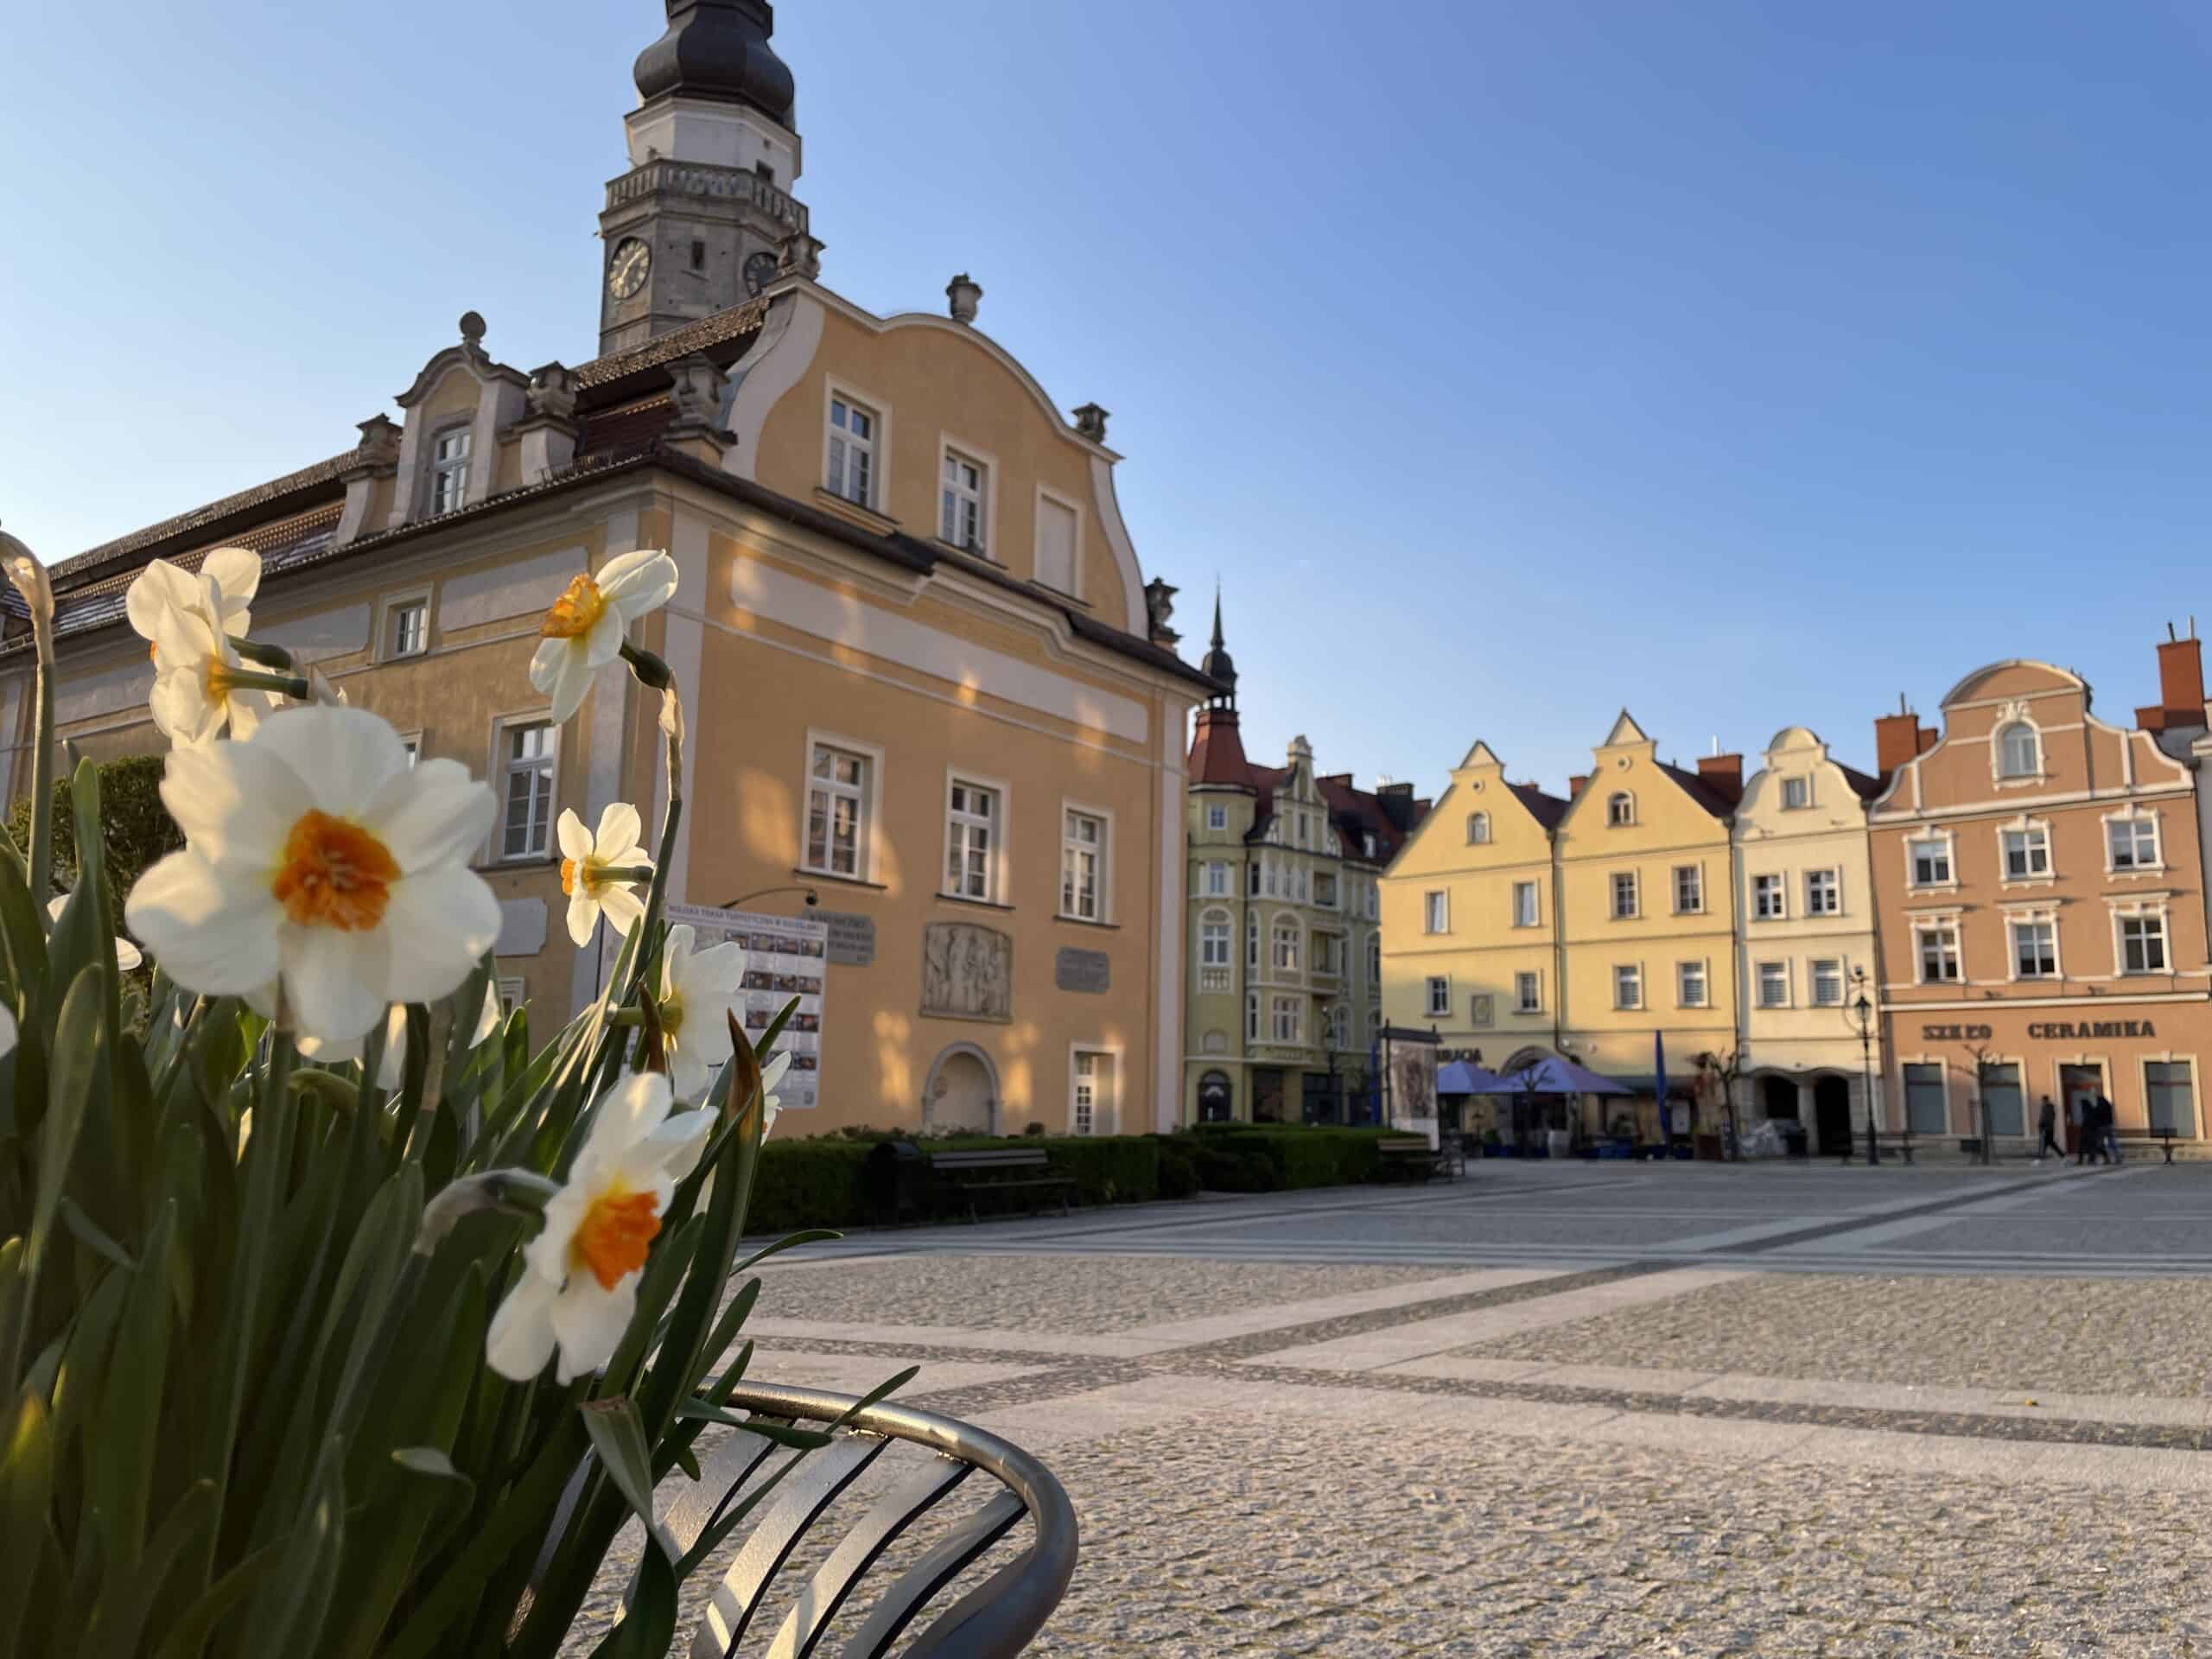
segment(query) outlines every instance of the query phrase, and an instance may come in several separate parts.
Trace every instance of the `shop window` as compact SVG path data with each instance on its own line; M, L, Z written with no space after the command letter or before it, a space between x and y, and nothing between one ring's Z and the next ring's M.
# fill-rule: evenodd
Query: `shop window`
M1903 1069L1908 1125L1917 1135L1941 1135L1948 1131L1948 1101L1944 1066L1939 1063L1907 1064Z
M2186 1059L2147 1062L2145 1065L2145 1084L2147 1122L2153 1129L2170 1129L2177 1136L2193 1138L2196 1134L2196 1116L2191 1062Z

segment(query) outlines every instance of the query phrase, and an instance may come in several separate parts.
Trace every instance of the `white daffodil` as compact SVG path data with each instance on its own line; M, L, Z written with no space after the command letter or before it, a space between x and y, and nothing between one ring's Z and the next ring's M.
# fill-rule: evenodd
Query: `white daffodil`
M652 878L654 866L640 843L641 821L635 806L618 802L605 808L595 835L587 830L573 809L564 809L556 823L556 835L562 852L561 876L563 890L569 898L567 921L572 941L579 945L588 945L602 910L617 934L626 934L643 913L644 904L632 888Z
M158 661L161 623L179 610L202 615L213 629L233 637L244 637L249 631L251 605L263 572L260 556L247 550L234 547L214 550L206 556L196 575L162 558L150 561L126 592L126 613L132 629L149 641Z
M763 1068L760 1085L763 1106L763 1118L761 1139L765 1141L772 1133L781 1109L779 1099L775 1091L791 1065L791 1055L786 1051L775 1054Z
M741 947L728 942L694 954L694 929L680 923L669 930L664 951L658 1010L675 1092L679 1098L696 1101L704 1096L713 1068L728 1061L734 1052L728 1019L739 997L746 963Z
M219 632L199 610L172 609L159 620L156 647L156 673L149 704L155 724L179 748L196 747L215 741L227 728L233 737L247 737L281 703L269 688L277 678L242 664L229 634Z
M677 563L663 550L638 550L607 560L596 573L576 575L546 613L540 626L542 639L529 665L531 683L551 699L553 721L566 721L576 710L588 690L593 674L619 656L628 624L665 604L677 586Z
M404 1084L406 1056L406 1004L393 1004L387 1019L377 1083L378 1087L387 1093L399 1090ZM485 998L470 1046L479 1046L499 1028L501 1022L496 984L487 982ZM297 1052L306 1058L321 1060L327 1055L341 1060L354 1058L350 1052L340 1053L338 1046L303 1033L296 1040ZM266 1000L273 1006L273 996Z
M143 960L143 953L132 941L119 935L115 938L114 944L119 969L127 972L140 967ZM55 896L48 904L49 920L58 923L71 897L67 893Z
M181 986L208 995L261 995L278 981L297 1030L329 1043L357 1042L397 1002L431 1002L453 993L499 935L500 908L488 885L467 867L495 814L493 793L454 760L426 760L413 766L391 726L365 710L302 706L273 715L247 741L170 753L161 795L188 843L146 872L128 898L125 922Z
M0 1005L0 1058L14 1051L18 1039L18 1028L16 1020L11 1010Z
M523 1274L499 1308L486 1336L487 1359L495 1370L515 1382L534 1378L558 1347L557 1382L563 1384L605 1365L619 1344L634 1312L639 1278L676 1186L696 1166L714 1122L714 1114L696 1109L671 1116L671 1093L667 1077L651 1072L628 1077L601 1097L588 1139L571 1166L566 1185L546 1203L542 1230L524 1249Z

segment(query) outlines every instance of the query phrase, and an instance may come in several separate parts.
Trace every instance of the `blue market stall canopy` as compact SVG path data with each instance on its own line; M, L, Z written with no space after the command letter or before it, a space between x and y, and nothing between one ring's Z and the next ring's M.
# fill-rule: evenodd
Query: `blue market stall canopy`
M1439 1066L1435 1088L1440 1096L1479 1095L1497 1092L1498 1077L1492 1072L1467 1062L1455 1061Z
M1560 1057L1548 1057L1533 1065L1496 1078L1491 1086L1468 1091L1485 1095L1514 1095L1517 1094L1623 1096L1635 1091Z

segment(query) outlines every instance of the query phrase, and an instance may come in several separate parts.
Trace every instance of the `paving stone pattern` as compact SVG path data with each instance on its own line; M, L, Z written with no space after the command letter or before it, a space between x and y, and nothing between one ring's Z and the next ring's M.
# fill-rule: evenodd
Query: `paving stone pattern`
M1942 1655L2109 1656L2117 1659L2212 1653L2212 1618L2200 1586L2212 1570L2212 1537L2194 1500L2159 1494L2012 1492L2000 1484L1915 1476L1850 1477L1830 1469L1467 1436L1408 1436L1389 1426L1298 1420L1134 1432L1056 1450L1052 1461L1084 1517L1084 1562L1069 1597L1032 1652L1094 1659L1197 1659L1211 1655L1465 1656L1467 1659L1599 1659L1605 1656L1817 1655L1865 1659Z
M2185 1398L2204 1395L2212 1372L2212 1281L1777 1275L1745 1277L1662 1302L1627 1308L1478 1344L1465 1351L1479 1356L1621 1366L1736 1372L1795 1378L1850 1378L1880 1383L2011 1389Z
M766 1264L757 1317L804 1319L814 1322L941 1325L976 1329L1096 1334L1130 1330L1145 1325L1229 1314L1273 1304L1382 1288L1440 1276L1438 1267L1315 1266L1192 1261L1153 1255L1062 1257L931 1254L865 1260L848 1265L790 1270Z

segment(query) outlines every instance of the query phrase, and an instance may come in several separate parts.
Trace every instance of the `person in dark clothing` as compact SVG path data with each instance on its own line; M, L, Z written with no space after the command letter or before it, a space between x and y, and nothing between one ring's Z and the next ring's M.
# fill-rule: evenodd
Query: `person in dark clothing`
M2085 1155L2082 1161L2094 1163L2109 1162L2109 1129L2112 1109L2107 1098L2099 1094L2088 1100L2084 1116L2082 1145Z
M2107 1163L2117 1166L2122 1159L2116 1128L2116 1111L2113 1103L2108 1098L2099 1095L2098 1104L2102 1151Z
M2041 1100L2038 1119L2040 1142L2036 1157L2036 1162L2042 1162L2046 1154L2056 1154L2063 1163L2064 1153L2056 1136L2057 1116L2054 1102L2046 1094Z

